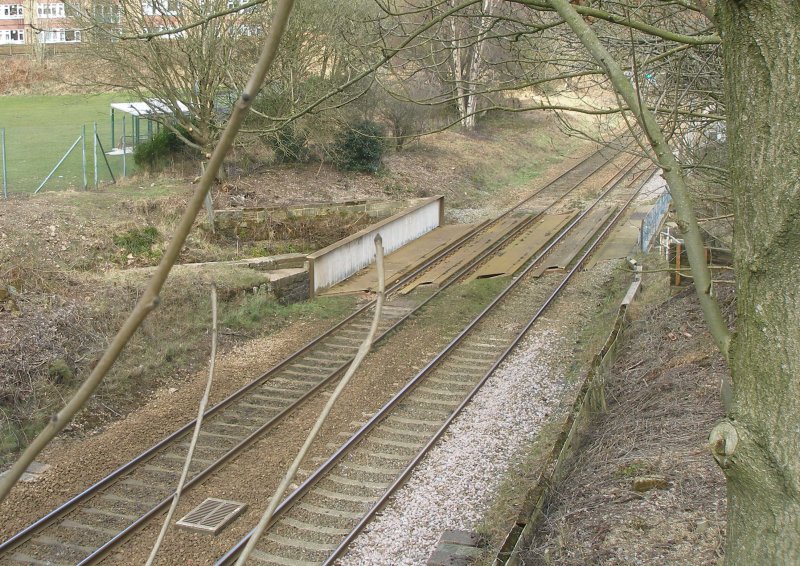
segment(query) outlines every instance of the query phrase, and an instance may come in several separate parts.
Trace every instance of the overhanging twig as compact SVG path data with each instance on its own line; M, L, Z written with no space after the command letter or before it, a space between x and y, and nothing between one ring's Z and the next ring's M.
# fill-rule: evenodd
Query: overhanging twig
M294 479L299 468L311 445L337 400L370 349L378 328L385 296L385 281L382 240L380 234L375 237L376 255L376 264L378 275L378 295L373 320L369 331L361 345L351 365L337 386L318 417L307 438L288 470L283 480L276 490L267 508L237 561L235 566L243 566L259 539L266 529L285 491Z
M731 336L718 304L713 295L711 274L705 262L702 236L694 213L691 197L682 170L652 112L646 105L640 104L636 92L620 67L590 27L567 0L547 0L567 24L609 77L617 94L626 102L646 136L667 181L686 244L689 261L703 315L716 345L727 359L729 355Z
M276 56L279 43L287 24L295 0L279 0L269 33L257 63L244 90L235 106L227 125L209 160L208 166L182 217L174 235L147 287L129 316L93 370L75 394L59 412L51 417L49 422L0 481L0 502L2 502L33 460L82 408L100 384L128 342L150 312L156 308L160 301L159 294L190 232L195 219L226 155L232 146L240 127Z
M216 286L212 282L211 291L212 323L211 332L211 350L208 376L205 390L198 407L198 412L192 437L186 457L183 470L170 507L159 534L147 561L145 566L151 566L164 539L180 499L190 468L209 398L214 375L217 344L217 297Z

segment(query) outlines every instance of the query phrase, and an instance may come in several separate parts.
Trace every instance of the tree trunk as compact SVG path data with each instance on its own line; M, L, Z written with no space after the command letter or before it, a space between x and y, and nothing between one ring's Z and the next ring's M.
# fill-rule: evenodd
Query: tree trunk
M479 19L478 28L479 31L477 40L472 49L471 60L468 68L467 83L467 94L465 108L465 119L463 124L466 129L475 129L477 115L476 117L478 97L475 93L481 73L481 67L484 43L485 38L491 24L491 15L497 0L483 0L481 8L481 15Z
M460 44L459 32L455 20L451 19L450 24L452 35L452 53L451 53L453 68L453 72L456 90L456 101L459 117L463 120L466 114L466 110L465 95L463 79L462 50Z
M728 513L727 562L732 565L797 564L800 559L800 289L800 103L800 4L795 0L719 0L717 14L723 45L728 122L727 134L736 219L734 241L737 288L737 333L731 348L733 404L728 420L715 428L711 436L713 452L728 478Z

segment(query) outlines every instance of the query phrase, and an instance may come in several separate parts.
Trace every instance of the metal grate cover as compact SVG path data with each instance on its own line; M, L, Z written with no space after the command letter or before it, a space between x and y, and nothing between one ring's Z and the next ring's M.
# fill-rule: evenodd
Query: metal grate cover
M188 529L203 532L208 532L216 534L226 525L240 514L246 507L244 503L213 498L208 498L177 522L178 526Z

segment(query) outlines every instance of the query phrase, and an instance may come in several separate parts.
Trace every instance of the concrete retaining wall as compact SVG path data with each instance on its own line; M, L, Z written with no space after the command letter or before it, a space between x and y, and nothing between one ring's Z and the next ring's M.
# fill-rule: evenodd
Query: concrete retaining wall
M373 262L375 257L374 237L378 234L382 236L384 250L387 254L443 224L444 202L442 195L422 200L414 206L394 215L355 234L308 256L310 283L310 296L343 280Z
M640 242L641 250L647 252L652 244L655 236L658 232L669 209L672 199L670 194L664 193L657 201L642 221L640 232Z
M302 271L294 274L281 277L269 283L269 292L282 304L287 304L294 303L306 300L309 295L309 275L307 271Z

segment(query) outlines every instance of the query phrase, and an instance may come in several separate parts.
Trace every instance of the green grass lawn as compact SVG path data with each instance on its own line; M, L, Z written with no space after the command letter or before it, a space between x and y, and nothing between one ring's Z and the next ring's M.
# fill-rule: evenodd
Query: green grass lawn
M32 96L0 96L0 128L5 128L6 166L9 193L34 191L77 139L81 136L82 127L86 125L86 172L89 188L94 184L94 150L92 141L93 125L96 121L101 143L107 152L112 148L109 103L125 101L125 96L118 94L96 95ZM82 155L82 144L78 143L70 155L41 191L65 189L70 187L79 188L83 187ZM98 179L102 182L110 180L110 176L98 145ZM122 156L107 156L115 176L119 177L122 172ZM118 116L115 138L121 138L121 120ZM128 174L132 172L134 165L130 154L127 160Z

